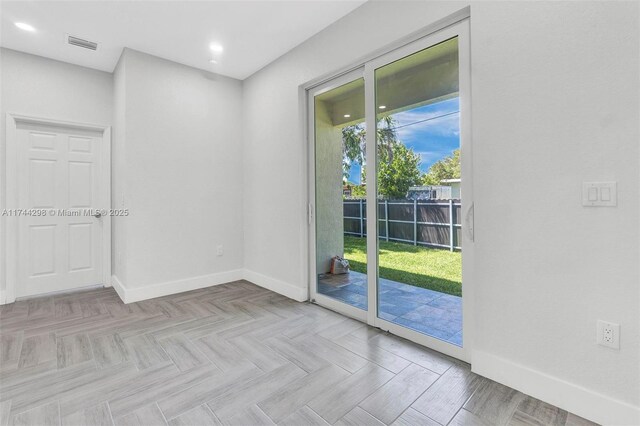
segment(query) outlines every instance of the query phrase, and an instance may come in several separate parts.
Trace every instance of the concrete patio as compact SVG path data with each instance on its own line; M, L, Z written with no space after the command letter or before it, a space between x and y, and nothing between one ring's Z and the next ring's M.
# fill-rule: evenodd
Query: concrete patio
M379 317L428 335L462 347L462 297L455 296L380 278L379 303ZM318 292L341 301L355 307L367 310L367 284L366 275L352 270L347 274L340 275L320 274L318 281Z

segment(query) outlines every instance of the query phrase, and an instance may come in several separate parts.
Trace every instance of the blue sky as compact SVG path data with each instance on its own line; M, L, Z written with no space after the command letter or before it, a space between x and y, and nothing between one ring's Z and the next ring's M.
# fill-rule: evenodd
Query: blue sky
M398 113L392 115L396 123L397 134L400 141L421 156L422 161L420 166L421 172L426 172L432 164L449 155L460 146L459 135L459 99L458 97ZM360 184L360 165L352 164L349 181Z

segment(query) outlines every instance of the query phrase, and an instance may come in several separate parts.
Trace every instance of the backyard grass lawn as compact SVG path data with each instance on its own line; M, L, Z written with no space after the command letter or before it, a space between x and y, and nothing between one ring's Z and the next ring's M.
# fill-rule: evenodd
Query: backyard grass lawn
M379 248L380 276L383 278L461 297L461 264L462 260L460 252L451 252L445 249L435 249L393 242L379 241ZM349 261L352 270L366 274L366 239L352 236L344 236L344 257Z

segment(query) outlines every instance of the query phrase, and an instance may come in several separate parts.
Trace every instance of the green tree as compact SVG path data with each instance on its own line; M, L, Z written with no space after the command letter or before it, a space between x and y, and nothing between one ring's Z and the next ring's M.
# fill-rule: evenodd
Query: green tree
M420 156L400 142L391 146L392 153L383 152L378 165L378 193L388 199L392 199L405 198L409 187L420 184L421 176L419 167L421 161Z
M366 130L362 124L356 124L354 125L346 126L342 129L343 153L343 175L346 180L349 177L352 163L358 164L362 166L366 164ZM389 161L393 158L393 153L392 146L398 143L397 135L395 131L395 122L391 116L386 116L378 121L377 136L378 154L381 158L385 152ZM364 174L361 177L361 183L365 183ZM364 171L364 167L360 170Z
M422 183L425 185L441 185L441 181L445 179L453 179L460 178L461 174L460 163L460 150L458 149L453 151L452 155L444 158L438 161L432 165L422 179Z

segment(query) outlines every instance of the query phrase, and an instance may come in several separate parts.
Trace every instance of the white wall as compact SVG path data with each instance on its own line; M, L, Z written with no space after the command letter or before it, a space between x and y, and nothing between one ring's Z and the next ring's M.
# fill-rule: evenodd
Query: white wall
M114 166L114 208L129 208L131 216L116 220L115 264L116 288L126 293L126 302L186 290L241 278L243 252L242 193L243 189L242 148L242 86L240 81L212 74L132 50L126 49L115 71L116 91ZM216 256L217 245L224 245L224 256Z
M5 135L6 113L109 126L112 122L112 90L113 82L111 74L7 49L0 48L0 179L0 210L5 209L5 162L6 144ZM5 290L4 237L0 241L0 292ZM5 235L5 221L2 217L0 224L0 234Z
M315 124L316 144L315 148L316 168L316 195L317 205L315 210L317 235L316 240L316 262L318 274L331 272L331 259L335 256L344 256L344 225L342 151L342 132L340 127L334 126L327 103L321 101L315 103Z
M474 2L471 6L472 84L476 250L476 269L472 284L476 293L474 322L475 336L473 360L475 370L601 423L640 423L640 309L640 251L639 208L640 188L638 140L639 6L634 2ZM299 85L339 68L464 6L464 2L369 2L244 81L245 227L245 268L257 277L291 293L306 291L306 160ZM583 208L580 201L582 181L618 180L619 202L617 208ZM594 345L596 319L618 322L622 328L621 350L616 351Z

